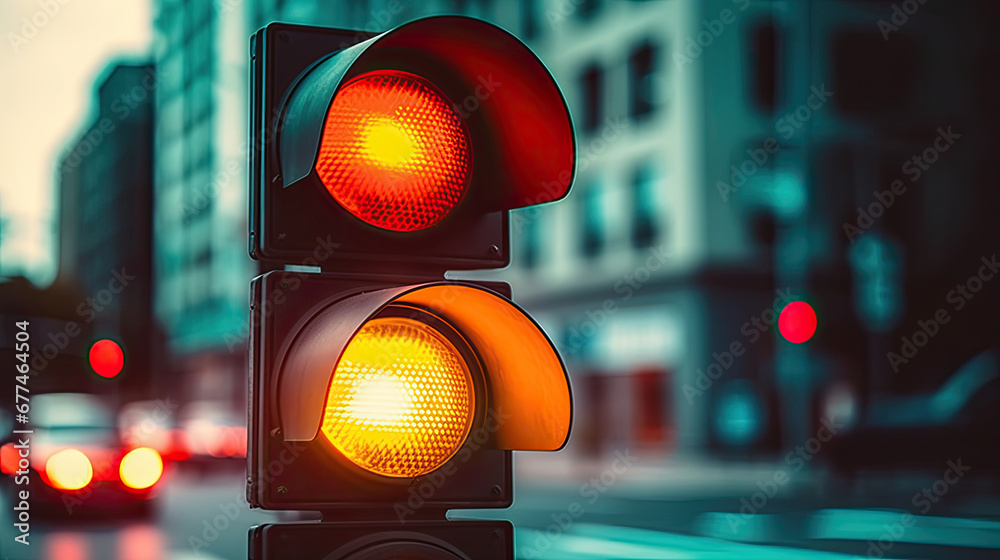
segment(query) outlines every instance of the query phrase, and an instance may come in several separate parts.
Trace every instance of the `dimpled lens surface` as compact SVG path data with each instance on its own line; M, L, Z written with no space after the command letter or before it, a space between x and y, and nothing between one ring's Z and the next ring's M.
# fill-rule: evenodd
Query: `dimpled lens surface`
M436 330L418 321L405 318L377 318L364 325L349 343L334 371L326 404L322 430L331 443L348 459L369 471L392 477L415 477L436 469L453 456L467 437L474 410L474 390L469 371L462 357L451 343Z
M449 100L418 76L399 72L373 72L355 78L340 89L333 101L327 115L316 169L323 184L338 203L361 220L380 228L396 231L413 231L425 229L439 223L460 201L467 188L471 172L472 156L465 124Z

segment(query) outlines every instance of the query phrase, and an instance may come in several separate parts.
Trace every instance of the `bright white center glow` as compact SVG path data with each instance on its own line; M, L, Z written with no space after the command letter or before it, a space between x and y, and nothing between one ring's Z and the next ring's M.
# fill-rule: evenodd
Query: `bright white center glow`
M372 425L391 425L397 423L408 413L412 406L412 400L406 389L398 378L380 377L365 382L357 391L348 407L348 414L359 419L364 419L365 423Z

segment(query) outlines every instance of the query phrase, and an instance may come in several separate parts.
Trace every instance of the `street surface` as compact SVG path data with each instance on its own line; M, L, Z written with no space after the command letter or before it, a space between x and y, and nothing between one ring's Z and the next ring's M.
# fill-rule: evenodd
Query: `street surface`
M508 511L453 512L452 518L507 518L515 524L517 558L577 559L751 559L795 560L857 558L1000 559L1000 506L995 498L987 498L990 481L966 481L967 491L957 488L937 501L926 515L914 510L906 491L892 491L891 485L877 481L882 493L866 486L852 493L816 486L823 477L803 474L798 483L768 498L765 493L773 466L711 468L680 465L670 468L637 466L617 479L600 470L591 478L545 477L530 461L521 461L515 505ZM30 553L12 542L10 508L5 504L0 516L4 527L3 559L74 560L237 560L246 558L247 529L256 524L292 519L288 516L249 510L243 500L244 477L240 465L235 464L213 472L174 472L163 490L155 519L62 519L49 524L33 519ZM900 496L898 507L886 508L894 499L885 494L888 487L892 496ZM757 514L739 511L747 506L757 508ZM911 482L920 490L920 478Z

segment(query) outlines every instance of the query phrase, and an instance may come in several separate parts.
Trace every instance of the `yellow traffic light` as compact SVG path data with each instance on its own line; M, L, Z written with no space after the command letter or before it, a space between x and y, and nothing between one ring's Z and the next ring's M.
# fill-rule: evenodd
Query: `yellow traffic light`
M349 343L333 374L326 402L322 431L334 446L355 464L378 474L397 477L416 477L438 468L456 453L468 434L475 409L475 396L471 374L462 356L448 339L428 325L408 318L392 317L376 319L365 324Z

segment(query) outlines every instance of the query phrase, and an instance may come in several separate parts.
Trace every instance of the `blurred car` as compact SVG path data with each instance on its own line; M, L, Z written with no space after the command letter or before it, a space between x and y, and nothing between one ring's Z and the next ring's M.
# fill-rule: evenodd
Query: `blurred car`
M964 364L936 391L918 395L890 397L873 400L854 426L847 426L830 441L828 451L824 451L836 473L848 479L863 470L886 469L941 469L949 461L960 459L978 472L990 472L1000 476L1000 358L997 351L988 351L978 355Z
M29 488L32 507L70 514L87 511L151 513L165 466L158 452L148 447L127 446L119 437L111 407L96 395L69 393L52 393L32 396L30 403L32 433L25 436L29 439ZM0 471L13 477L18 469L19 455L18 438L25 435L13 434L12 439L0 447Z
M195 401L181 408L178 425L182 435L183 445L189 461L205 465L231 463L228 459L239 459L241 465L246 456L246 441L247 436L245 416L235 412L225 403L214 401Z

